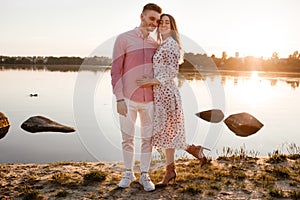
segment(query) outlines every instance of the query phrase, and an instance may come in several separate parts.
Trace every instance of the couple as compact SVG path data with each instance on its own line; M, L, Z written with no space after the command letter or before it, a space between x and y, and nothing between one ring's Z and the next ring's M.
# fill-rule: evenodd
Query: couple
M188 145L185 140L184 119L180 94L174 80L177 75L179 68L180 50L181 48L179 35L174 18L168 14L161 14L162 10L157 4L149 3L143 7L143 10L140 16L141 22L139 27L119 35L114 43L113 58L111 72L113 92L116 97L117 105L117 111L120 117L120 126L122 134L122 147L125 170L123 178L119 183L119 187L125 188L129 187L130 183L136 179L133 171L134 159L134 147L135 125L138 112L141 124L141 151L140 166L141 174L139 182L144 188L145 191L151 191L155 190L155 186L152 182L148 174L153 146L159 148L165 149L166 159L166 170L164 178L157 186L166 186L169 181L176 178L174 159L175 149L183 149L197 158L201 161L200 166L206 163L206 158L203 153L202 146ZM149 33L154 31L157 27L157 41L152 38Z

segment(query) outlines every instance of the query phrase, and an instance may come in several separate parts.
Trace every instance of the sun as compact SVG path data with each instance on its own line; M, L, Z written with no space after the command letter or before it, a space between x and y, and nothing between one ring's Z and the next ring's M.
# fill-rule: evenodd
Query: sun
M247 104L252 107L255 107L264 102L267 102L273 95L271 86L269 83L269 81L264 79L259 76L259 72L255 71L252 71L250 77L237 85L237 89L239 96L240 100L245 104Z

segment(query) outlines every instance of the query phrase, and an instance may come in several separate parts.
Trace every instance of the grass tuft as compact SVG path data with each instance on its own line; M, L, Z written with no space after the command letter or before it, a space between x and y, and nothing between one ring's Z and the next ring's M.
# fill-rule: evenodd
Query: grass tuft
M275 178L272 176L264 172L260 174L258 174L253 178L255 185L260 186L258 187L268 188L273 187L274 183L275 185L276 178Z
M210 186L211 189L216 190L221 190L221 186L222 187L220 184L216 183L212 183Z
M294 200L299 200L300 198L300 190L296 191L292 191L290 195L290 199L291 198Z
M275 164L281 163L286 161L287 160L287 156L283 154L279 153L279 150L275 150L275 151L272 152L274 153L268 153L268 157L269 157L267 161L268 163Z
M62 161L60 162L54 162L50 164L50 166L55 167L63 166L67 165L78 166L86 166L89 164L86 162L72 162L66 161Z
M284 196L284 194L282 190L278 188L270 188L269 191L269 195L272 197L279 198L283 198Z
M217 160L231 161L235 161L248 160L257 158L257 157L259 154L260 153L254 150L249 150L251 151L246 150L245 144L238 149L233 149L229 147L223 147L222 152L220 156L218 156ZM217 153L218 155L218 152Z
M199 184L195 183L192 183L187 185L183 188L178 189L180 190L180 192L184 193L186 192L191 194L194 195L201 193L202 193L202 190Z
M278 166L275 166L272 171L273 171L273 174L277 177L283 179L291 178L290 177L290 172L286 167L280 166L276 167Z
M57 172L51 176L50 181L55 184L58 184L64 186L73 187L77 187L80 183L82 179L82 177L78 174L74 173L72 174L68 172Z
M85 174L83 178L84 178L84 182L86 183L89 182L87 183L94 182L100 182L105 180L107 176L107 173L101 171L95 170L93 170Z
M26 189L23 194L23 195L22 199L25 200L34 200L43 199L43 197L38 190Z
M64 189L63 190L59 190L55 196L55 197L59 197L57 198L62 197L67 197L69 193L69 192Z

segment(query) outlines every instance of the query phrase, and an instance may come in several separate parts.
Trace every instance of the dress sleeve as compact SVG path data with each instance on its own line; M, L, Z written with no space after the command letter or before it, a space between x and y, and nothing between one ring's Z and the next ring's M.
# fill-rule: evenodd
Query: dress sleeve
M167 41L161 48L162 52L161 57L162 55L162 60L160 64L160 68L159 72L155 78L163 85L166 84L177 76L179 68L179 63L180 53L178 43L173 40L169 40L171 41Z

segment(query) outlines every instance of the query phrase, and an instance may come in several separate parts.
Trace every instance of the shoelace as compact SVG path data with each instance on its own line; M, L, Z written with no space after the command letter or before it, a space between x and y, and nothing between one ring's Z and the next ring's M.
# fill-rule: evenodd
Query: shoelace
M132 180L132 178L128 173L126 176L126 174L122 177L126 179Z
M143 175L143 180L149 182L150 182L150 179L148 175Z

